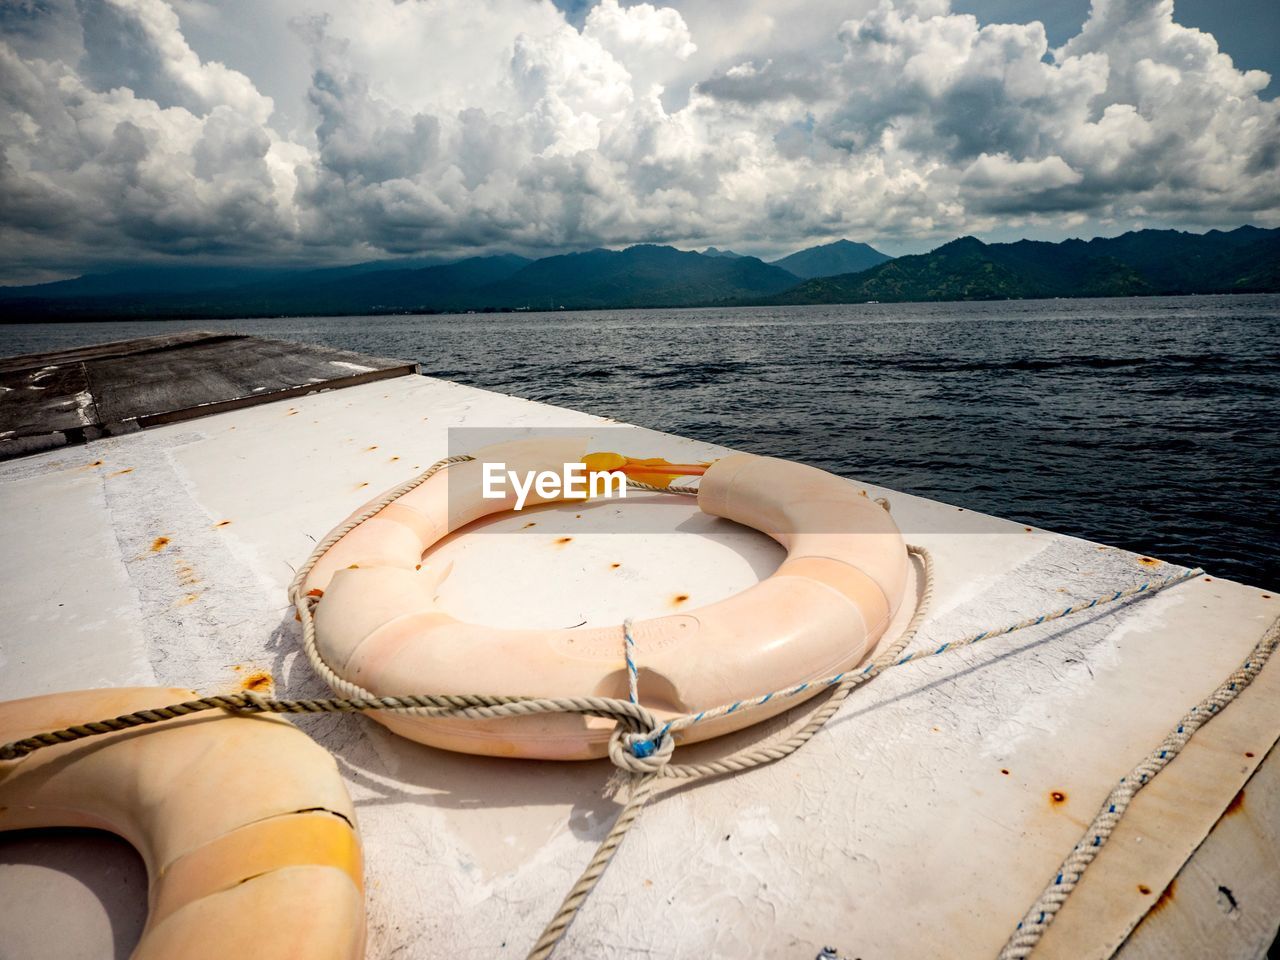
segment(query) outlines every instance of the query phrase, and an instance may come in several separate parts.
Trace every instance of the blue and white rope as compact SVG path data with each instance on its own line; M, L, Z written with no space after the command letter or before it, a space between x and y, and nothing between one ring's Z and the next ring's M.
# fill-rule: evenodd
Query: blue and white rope
M628 677L630 703L639 704L638 691L638 670L634 659L635 645L632 626L633 620L629 617L623 620L622 626L624 638L624 654Z
M1026 618L1006 626L981 631L958 640L945 642L933 649L905 653L889 651L890 656L883 655L862 668L808 681L759 696L722 705L669 721L651 735L650 740L656 743L669 733L676 733L697 724L741 711L759 708L775 699L794 697L818 687L832 687L848 681L858 685L889 669L937 656L998 637L1122 600L1154 593L1205 573L1202 568L1191 568L1170 576L1148 581L1132 587L1116 590L1042 614ZM636 674L634 641L628 640L627 660L629 673ZM648 748L645 739L637 739L632 747L637 756L648 756L637 751ZM912 548L916 556L925 552L920 548Z

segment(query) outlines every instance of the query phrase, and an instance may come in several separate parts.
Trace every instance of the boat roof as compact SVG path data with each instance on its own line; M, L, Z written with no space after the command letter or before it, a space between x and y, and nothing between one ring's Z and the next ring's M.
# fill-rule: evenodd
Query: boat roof
M849 957L993 957L1116 784L1195 703L1237 667L1280 611L1268 592L1206 575L1168 589L888 671L856 691L828 727L791 758L741 775L665 786L648 806L559 949L563 957L813 956L826 945ZM302 653L286 586L317 540L364 501L425 469L478 427L507 433L556 428L616 439L616 422L429 377L406 375L222 412L0 463L0 507L7 542L0 558L0 700L91 687L170 684L205 692L242 690L268 674L281 697L327 696ZM362 717L326 716L297 722L335 756L354 800L365 845L370 958L523 956L574 882L619 810L608 761L563 763L495 759L447 753L404 740ZM599 515L557 506L546 532L501 520L441 545L437 558L454 562L441 599L454 615L495 625L616 623L722 598L768 576L782 557L772 540L724 521L702 522L692 500L636 501L651 522L620 535ZM1181 756L1141 794L1046 936L1037 957L1112 957L1176 890L1175 879L1222 824L1280 735L1280 670L1272 668L1193 740ZM912 648L927 648L1181 570L1110 547L878 487L850 463L851 481L888 502L908 541L928 547L935 561L934 606ZM59 956L127 955L142 926L145 879L111 841L38 836L0 842L0 903L0 943L60 941ZM723 448L647 429L625 433L634 450L683 462L724 455ZM680 759L711 758L798 724L807 707L723 739L676 749ZM626 577L605 576L610 562L625 563ZM567 546L560 529L582 524Z
M313 344L303 344L237 334L194 330L0 359L0 460L167 423L173 423L325 389L332 389L419 372L415 362L368 356Z

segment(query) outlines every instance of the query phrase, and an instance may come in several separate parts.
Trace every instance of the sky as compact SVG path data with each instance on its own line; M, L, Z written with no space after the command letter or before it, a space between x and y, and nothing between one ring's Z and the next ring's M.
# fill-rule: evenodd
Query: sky
M1146 226L1197 230L1280 223L1280 5L1273 0L758 0L674 0L666 5L605 0L239 0L3 0L0 4L0 283L29 283L139 263L311 265L405 256L460 256L509 251L533 255L651 241L695 249L711 245L769 258L840 237L867 242L891 254L919 252L966 233L990 240L1108 235Z

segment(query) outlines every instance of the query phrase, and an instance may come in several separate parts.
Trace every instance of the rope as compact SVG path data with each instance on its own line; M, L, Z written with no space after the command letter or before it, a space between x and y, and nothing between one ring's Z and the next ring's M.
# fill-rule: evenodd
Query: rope
M694 485L679 485L673 484L666 486L661 486L650 484L627 477L627 484L628 488L649 492L670 493L693 496L698 496L698 487Z
M303 594L302 587L318 560L346 534L447 466L475 459L462 454L440 460L423 473L371 502L324 538L299 569L288 590L302 623L304 651L315 671L342 697L316 700L280 700L249 693L209 697L40 734L0 746L0 760L18 759L44 747L170 719L205 710L221 709L236 713L307 713L393 710L417 716L439 718L492 719L546 713L571 713L616 719L617 723L608 743L608 757L617 768L631 775L630 795L615 823L529 954L530 960L546 960L597 883L661 777L695 779L742 771L787 757L809 741L832 718L853 690L886 670L1129 597L1154 593L1204 572L1198 568L1136 586L944 644L931 651L904 654L930 607L933 589L932 557L924 547L908 546L908 552L922 563L921 594L914 614L901 635L863 670L843 672L659 724L653 714L638 702L638 679L630 620L623 625L630 700L596 697L544 698L477 695L380 697L339 676L324 660L317 648L313 610L319 598ZM774 699L795 696L816 686L834 687L832 694L801 728L781 742L749 747L712 762L682 765L670 764L678 730L739 711L758 709ZM658 487L631 480L629 486L660 492L696 495L695 487Z
M439 718L492 719L555 712L612 718L619 721L624 730L649 730L657 724L653 715L643 706L615 699L595 697L567 698L530 698L468 695L424 695L357 698L334 698L298 700L269 698L247 692L205 697L42 733L0 745L0 761L21 759L43 748L216 709L238 714L271 713L305 714L398 711Z
M896 663L901 653L915 636L932 603L934 583L932 557L927 549L909 545L908 552L919 559L922 565L921 594L915 611L904 631L870 666L879 666L874 672L866 670L851 675L847 672L733 705L725 705L688 719L690 723L681 725L679 720L668 723L664 729L674 731L708 718L763 706L776 696L790 696L816 685L827 684L835 687L834 692L802 727L784 741L745 748L723 758L700 764L668 765L661 770L664 777L693 779L739 772L784 758L808 742L835 714L855 688ZM663 736L664 741L674 738Z
M1158 746L1123 778L1103 803L1094 819L1039 897L1024 916L998 956L998 960L1025 960L1033 951L1086 870L1109 839L1135 796L1163 769L1176 758L1197 731L1211 720L1249 686L1280 645L1280 619L1276 619L1242 664L1207 697L1185 714Z
M915 616L898 642L881 656L851 676L849 671L804 683L755 698L724 705L671 721L659 733L682 730L694 724L741 710L760 706L777 697L793 696L819 685L834 685L848 683L856 687L889 668L929 658L1023 629L1049 622L1102 605L1161 590L1204 573L1202 568L1189 569L1177 574L1099 596L1091 600L1024 619L1013 624L980 632L954 641L949 641L930 651L918 651L901 655L918 628L919 619L932 596L932 560L927 550L917 546L908 546L908 552L921 560L924 567L925 592Z
M624 658L628 674L629 698L632 703L639 703L638 688L638 670L634 659L635 643L633 633L633 619L629 617L623 620L622 626L624 638Z
M609 865L622 841L638 817L644 805L653 793L657 780L654 774L633 776L630 795L626 804L578 880L562 902L556 913L546 926L527 956L527 960L547 960Z

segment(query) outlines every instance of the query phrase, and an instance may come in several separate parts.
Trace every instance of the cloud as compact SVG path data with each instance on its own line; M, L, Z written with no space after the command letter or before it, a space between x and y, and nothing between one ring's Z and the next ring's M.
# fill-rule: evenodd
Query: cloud
M80 63L94 63L83 76L67 61L19 56L11 44L0 44L0 150L3 203L0 207L0 248L9 262L36 264L133 257L135 253L269 255L295 234L295 163L304 153L275 137L266 122L272 107L247 78L218 64L202 64L183 42L171 9L154 3L116 4L110 14L130 19L129 43L140 51L118 78L110 74L108 61L84 49ZM165 86L174 95L167 105L145 98L123 80L143 89Z
M546 0L275 0L255 14L275 32L268 48L307 64L232 67L200 53L189 36L213 37L238 10L198 0L31 1L0 12L0 241L8 276L101 260L178 255L308 261L424 251L547 250L656 241L774 250L840 236L883 241L941 238L1003 226L1280 223L1280 103L1259 98L1268 76L1236 68L1211 35L1176 24L1169 0L1096 0L1078 36L1051 50L1039 22L982 25L939 0L744 3L728 24L720 7L698 0L668 6L601 0L570 21Z

